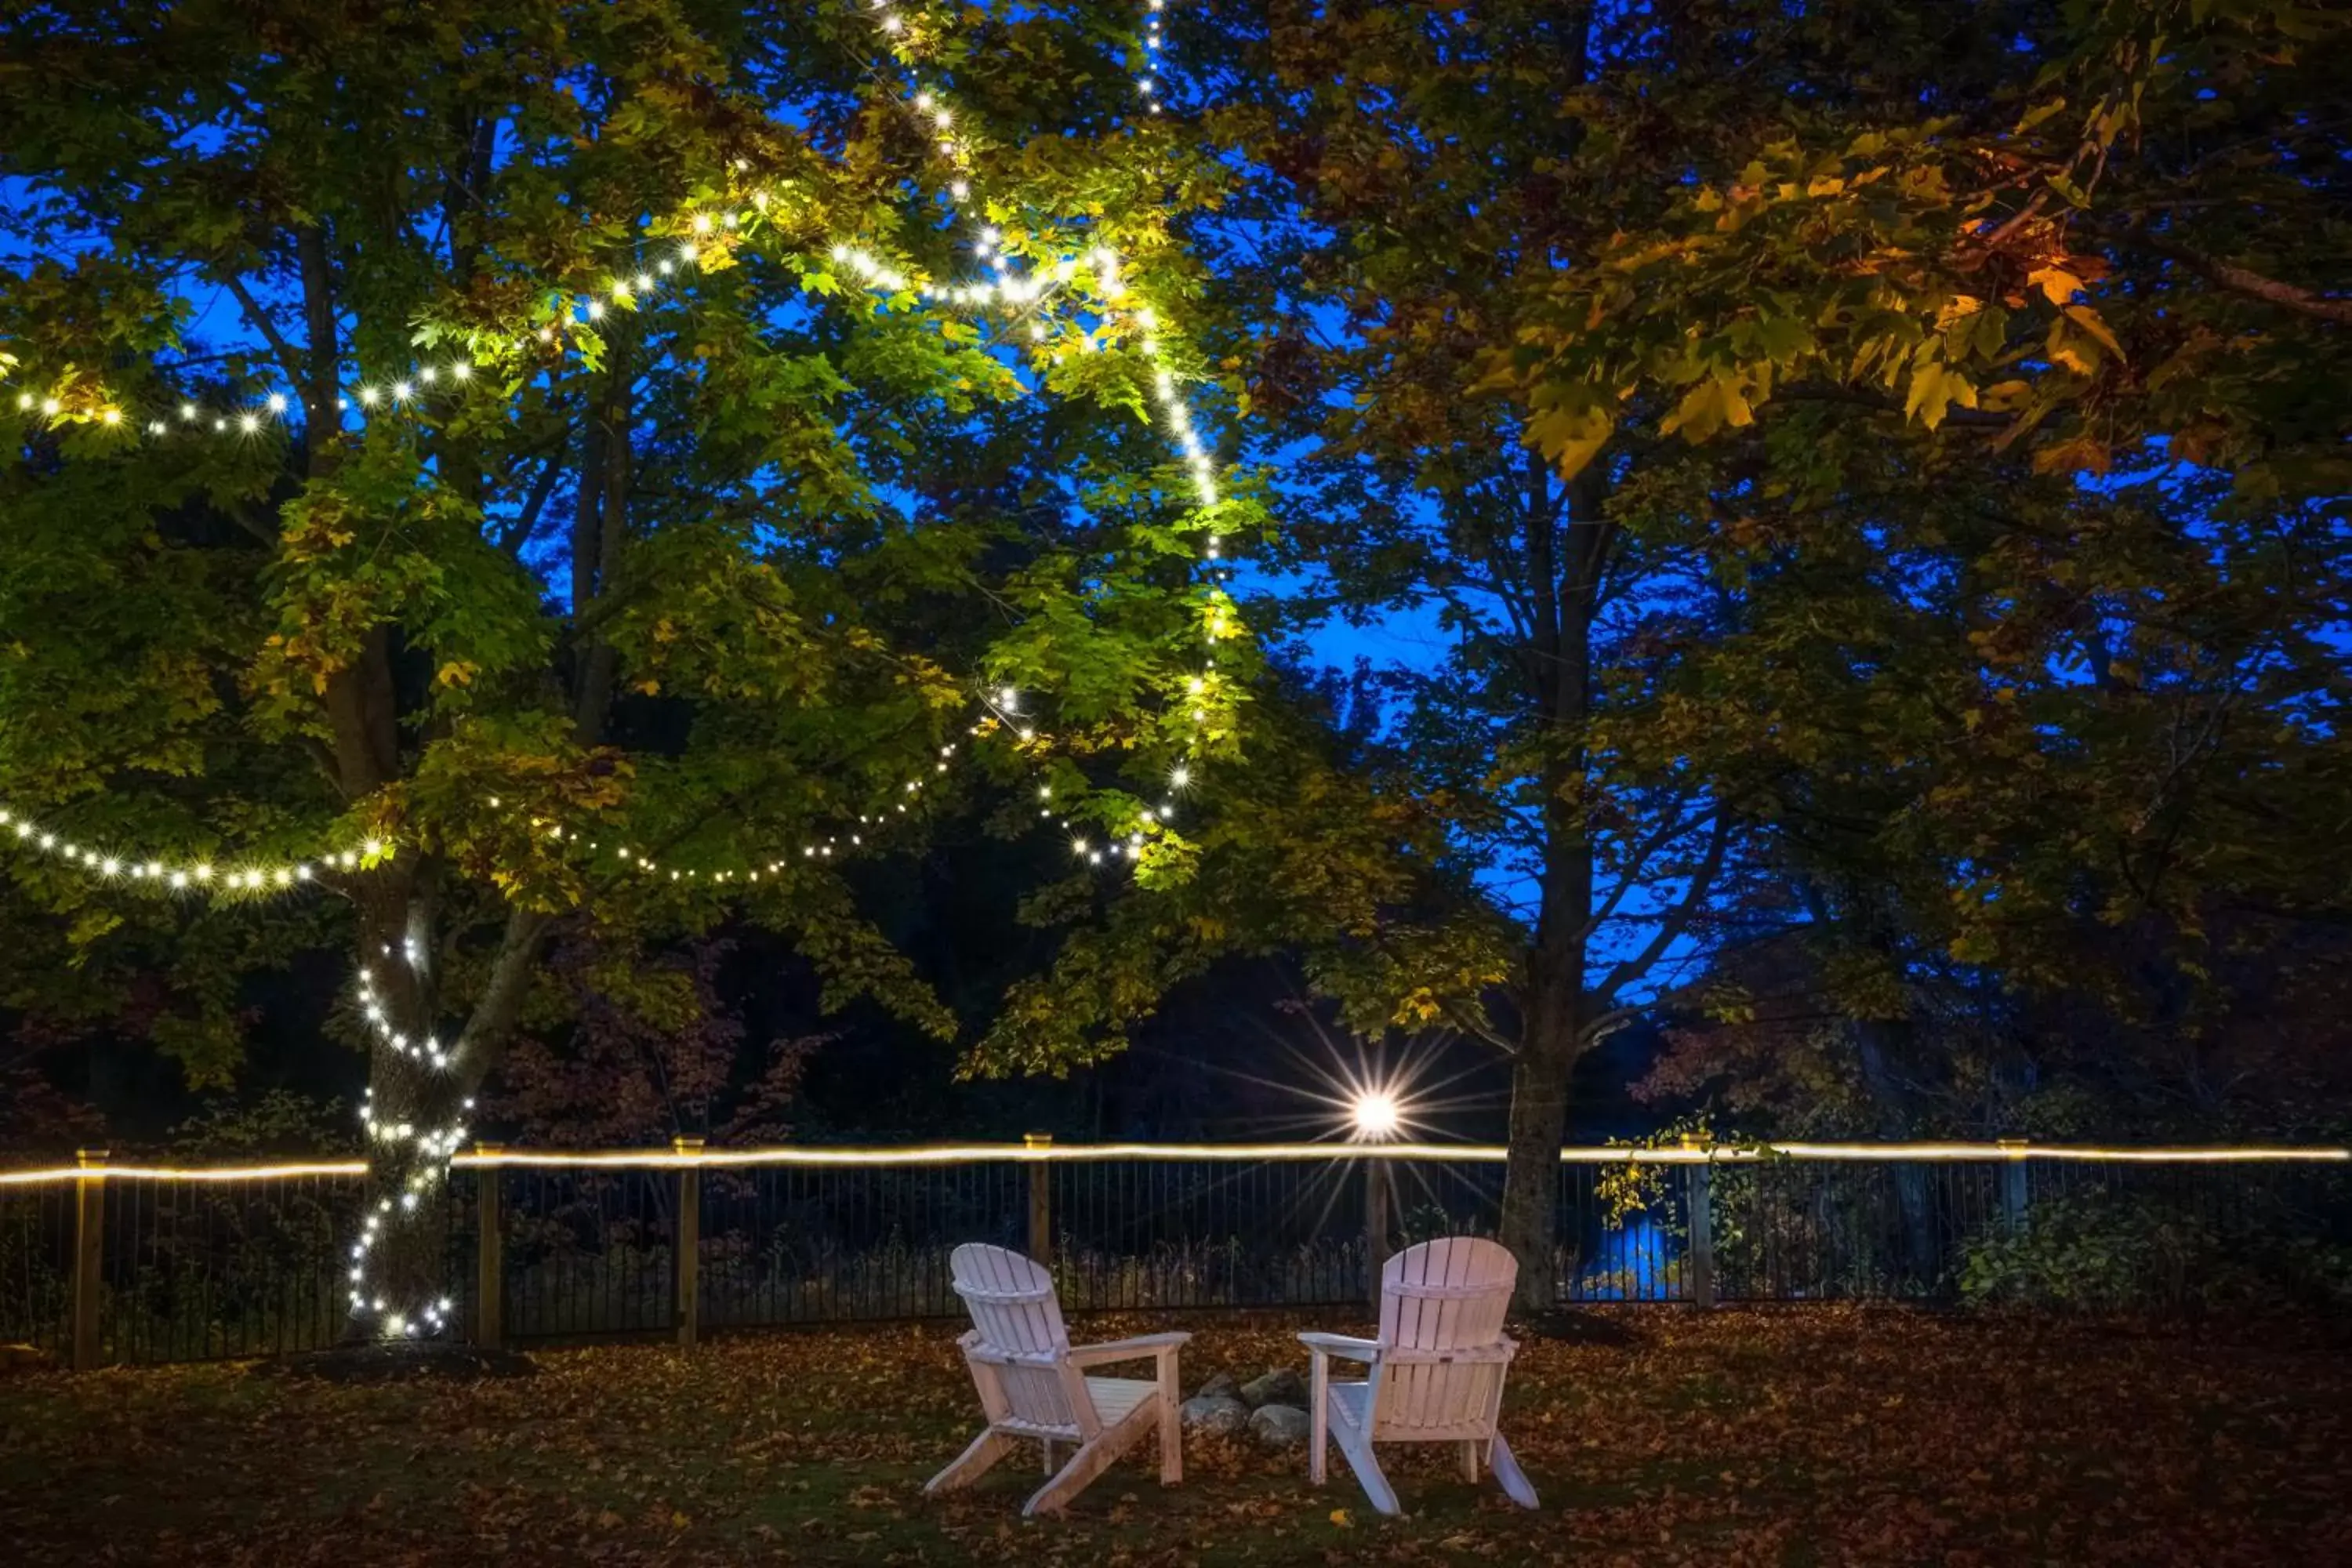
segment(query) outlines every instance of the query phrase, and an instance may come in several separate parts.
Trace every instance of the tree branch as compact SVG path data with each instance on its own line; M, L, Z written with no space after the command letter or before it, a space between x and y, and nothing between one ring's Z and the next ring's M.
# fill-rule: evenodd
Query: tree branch
M1708 842L1698 867L1692 872L1684 899L1663 920L1641 952L1613 966L1593 994L1605 1002L1612 1000L1626 984L1643 975L1684 932L1700 907L1711 894L1725 858L1730 833L1729 814L1717 807L1711 828Z
M479 1088L517 1020L536 968L540 943L553 922L547 914L518 908L510 911L488 979L455 1046L468 1089Z
M2156 234L2142 222L2134 226L2130 236L2222 289L2319 320L2352 325L2352 299L2335 298L2273 279L2196 251Z
M570 429L567 426L563 441L549 458L534 482L515 521L499 535L495 545L503 553L513 557L530 538L551 495L556 482L565 466L564 458L568 448Z
M1859 389L1794 386L1779 389L1774 395L1777 401L1845 405L1884 413L1903 414L1902 406L1890 398L1885 398ZM1946 410L1943 424L1970 428L2008 429L2015 423L2011 416L1990 411L1952 406Z
M315 221L298 226L296 235L309 342L308 374L299 383L307 412L307 428L314 432L336 432L338 371L340 353L336 323L331 267L323 229ZM332 440L313 437L310 445L314 476L331 462Z
M1633 849L1614 885L1591 915L1579 933L1579 941L1590 940L1614 913L1652 857L1688 826L1682 816L1688 796L1680 799L1659 827Z
M234 271L227 271L223 274L223 284L237 300L248 321L268 342L274 357L298 393L308 382L303 359Z

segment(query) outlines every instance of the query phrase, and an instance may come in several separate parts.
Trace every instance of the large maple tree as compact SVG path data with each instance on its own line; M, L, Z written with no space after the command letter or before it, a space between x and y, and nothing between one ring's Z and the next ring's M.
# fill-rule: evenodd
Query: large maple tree
M238 978L302 945L346 943L362 973L343 1022L368 1047L373 1214L354 1321L416 1327L445 1258L431 1189L517 1019L568 1005L541 960L556 932L583 932L624 978L631 949L739 915L791 935L838 1001L864 993L940 1032L953 1020L861 911L848 865L917 842L931 802L975 784L1057 795L1055 809L1161 878L1181 875L1181 823L1158 809L1168 770L1230 745L1234 699L1213 655L1239 639L1202 543L1248 517L1151 425L1192 369L1169 312L1191 285L1166 226L1182 162L1139 115L1118 58L1142 12L1075 34L1050 16L979 21L663 1L642 5L41 7L0 26L12 260L0 288L14 460L0 476L9 540L0 557L0 795L45 850L12 863L10 1000L58 1015L121 1009L122 973L162 967L149 1029L198 1082L222 1082L239 1054Z

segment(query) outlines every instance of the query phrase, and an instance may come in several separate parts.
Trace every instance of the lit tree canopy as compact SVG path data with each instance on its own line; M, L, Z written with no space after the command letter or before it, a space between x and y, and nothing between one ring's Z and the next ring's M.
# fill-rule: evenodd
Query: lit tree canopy
M0 479L10 539L0 563L0 800L31 836L11 870L43 921L5 967L12 994L54 1010L104 1009L109 964L160 961L174 983L156 1033L202 1081L235 1065L234 977L338 929L357 945L380 1204L430 1183L502 1040L533 998L543 942L565 921L621 944L742 914L793 935L840 999L862 992L941 1032L949 1016L858 910L846 863L915 842L938 800L988 784L1093 828L1146 879L1181 876L1181 821L1160 807L1167 771L1227 750L1248 660L1212 561L1254 511L1220 489L1178 314L1192 278L1164 226L1192 183L1165 131L1127 118L1141 13L949 27L948 18L688 4L379 8L43 7L0 32L14 264L0 285L0 350L18 460ZM411 1303L438 1293L429 1225L373 1245L367 1290Z

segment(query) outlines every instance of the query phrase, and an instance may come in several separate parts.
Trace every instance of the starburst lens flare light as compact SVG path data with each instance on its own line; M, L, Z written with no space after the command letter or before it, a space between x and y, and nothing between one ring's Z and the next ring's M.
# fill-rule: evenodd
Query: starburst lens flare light
M1358 1140L1377 1141L1395 1138L1401 1131L1403 1117L1395 1097L1383 1089L1359 1093L1350 1105L1350 1119L1353 1134Z

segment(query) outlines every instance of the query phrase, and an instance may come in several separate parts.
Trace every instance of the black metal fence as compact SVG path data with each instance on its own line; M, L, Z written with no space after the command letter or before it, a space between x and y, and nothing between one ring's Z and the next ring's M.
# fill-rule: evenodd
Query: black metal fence
M474 1156L446 1186L455 1318L516 1343L961 1314L946 1258L962 1241L991 1240L1048 1259L1068 1311L1276 1307L1363 1310L1377 1255L1433 1235L1495 1232L1504 1172L1494 1150L1420 1150L1368 1159L1356 1150L1061 1149L782 1152L598 1163L537 1155ZM2059 1151L1844 1151L1574 1152L1560 1163L1552 1267L1560 1300L1665 1302L1952 1299L1965 1290L1993 1297L2038 1270L2094 1278L2122 1251L2188 1285L2231 1268L2279 1295L2322 1287L2352 1247L2352 1164L2338 1157L2253 1162ZM76 1363L183 1362L269 1355L333 1343L346 1327L343 1275L365 1184L356 1166L268 1173L0 1173L0 1342L29 1342ZM478 1224L487 1194L498 1224Z

